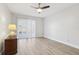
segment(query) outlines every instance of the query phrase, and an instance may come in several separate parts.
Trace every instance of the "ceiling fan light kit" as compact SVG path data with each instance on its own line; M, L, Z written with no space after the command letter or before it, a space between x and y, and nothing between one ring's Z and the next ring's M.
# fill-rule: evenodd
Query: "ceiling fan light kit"
M43 10L40 8L38 8L37 11L39 13L41 13Z

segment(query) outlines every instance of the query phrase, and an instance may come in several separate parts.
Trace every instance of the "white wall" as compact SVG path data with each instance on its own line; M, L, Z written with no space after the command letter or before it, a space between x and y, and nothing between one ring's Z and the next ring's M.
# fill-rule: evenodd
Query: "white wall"
M74 6L73 6L69 8L65 9L64 10L59 12L55 14L45 18L44 23L44 37L54 40L67 44L77 48L79 48L79 4Z
M8 24L10 23L11 17L10 19L11 15L9 11L5 5L4 4L0 4L0 49L1 51L2 42L6 37L8 33Z

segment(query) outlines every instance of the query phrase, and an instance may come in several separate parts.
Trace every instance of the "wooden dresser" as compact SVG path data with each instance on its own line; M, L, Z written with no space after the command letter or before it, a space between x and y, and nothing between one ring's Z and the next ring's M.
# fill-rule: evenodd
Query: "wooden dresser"
M5 38L4 46L4 50L3 54L6 55L12 55L17 53L17 40L16 36L9 36L6 40Z

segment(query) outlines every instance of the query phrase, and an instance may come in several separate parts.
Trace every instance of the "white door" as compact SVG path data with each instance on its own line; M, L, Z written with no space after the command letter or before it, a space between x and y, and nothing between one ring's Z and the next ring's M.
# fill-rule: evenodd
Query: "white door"
M17 24L17 38L23 39L35 37L35 21L33 20L22 19L18 19Z

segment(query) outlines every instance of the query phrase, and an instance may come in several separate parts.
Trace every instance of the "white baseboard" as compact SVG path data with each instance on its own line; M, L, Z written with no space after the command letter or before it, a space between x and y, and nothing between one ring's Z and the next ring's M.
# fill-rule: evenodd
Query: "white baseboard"
M52 38L46 37L45 38L56 41L61 43L72 47L75 48L79 49L79 46L74 45L67 42L60 41Z

